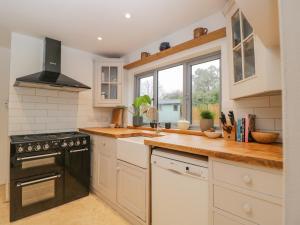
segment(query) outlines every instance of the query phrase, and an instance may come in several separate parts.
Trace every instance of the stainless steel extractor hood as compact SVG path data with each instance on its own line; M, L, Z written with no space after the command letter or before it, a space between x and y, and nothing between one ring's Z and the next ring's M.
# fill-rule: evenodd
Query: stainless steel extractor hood
M59 41L48 38L45 39L44 60L44 66L43 71L36 73L20 77L16 79L14 86L18 86L35 88L54 89L69 91L81 91L91 89L90 87L75 80L65 75L61 74L61 42Z

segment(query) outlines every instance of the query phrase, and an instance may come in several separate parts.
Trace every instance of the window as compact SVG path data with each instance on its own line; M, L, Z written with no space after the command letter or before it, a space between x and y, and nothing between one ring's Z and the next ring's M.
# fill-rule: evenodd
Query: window
M198 62L195 64L190 65L191 69L190 68L191 74L191 121L192 125L196 126L200 124L200 115L201 111L205 110L209 110L213 112L215 116L215 124L219 124L218 123L220 115L220 59L211 60L206 62Z
M211 110L215 115L215 126L219 125L218 120L221 108L220 103L221 84L220 67L220 52L215 53L194 59L142 74L136 75L135 86L135 90L136 96L147 94L153 99L153 105L159 110L159 122L170 122L174 124L181 119L188 119L191 123L192 127L199 127L200 123L200 114L202 110ZM150 121L144 120L146 123Z
M166 69L158 71L158 95L159 117L159 122L167 122L176 123L181 117L181 111L174 112L173 105L182 104L183 96L183 64L178 66L173 67Z

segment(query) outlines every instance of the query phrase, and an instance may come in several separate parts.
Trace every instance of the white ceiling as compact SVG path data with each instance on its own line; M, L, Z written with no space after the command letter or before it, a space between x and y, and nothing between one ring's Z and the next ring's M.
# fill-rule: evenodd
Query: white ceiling
M220 10L224 5L227 0L0 0L0 26L12 31L42 37L46 36L57 39L62 40L63 44L72 47L107 56L122 56L148 44L158 39ZM132 18L128 20L124 18L124 14L128 12L132 14ZM102 41L97 40L98 35L102 37Z

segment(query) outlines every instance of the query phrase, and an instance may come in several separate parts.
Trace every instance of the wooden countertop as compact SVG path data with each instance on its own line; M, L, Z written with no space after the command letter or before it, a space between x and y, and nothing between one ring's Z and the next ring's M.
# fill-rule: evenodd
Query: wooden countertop
M184 134L164 133L164 136L157 136L154 132L136 129L118 128L99 128L84 128L78 129L82 132L116 138L122 138L136 136L140 136L153 137L151 138L145 139L145 144L154 147L160 147L182 152L219 158L256 165L272 168L282 169L283 165L283 154L282 145L276 144L271 145L254 143L243 143L232 141L228 141L221 138L217 139L209 139L205 136L187 135Z
M152 146L165 148L182 152L190 153L198 155L202 155L240 162L267 167L280 169L283 167L283 163L282 144L271 144L273 145L254 143L243 143L232 141L227 141L222 138L216 139L209 139L203 136L186 135L178 134L169 134L161 137L157 137L145 140L145 144Z
M137 136L156 137L160 135L157 135L152 131L141 130L137 129L119 128L103 128L95 127L93 128L80 128L79 131L97 135L99 135L116 138L123 138Z

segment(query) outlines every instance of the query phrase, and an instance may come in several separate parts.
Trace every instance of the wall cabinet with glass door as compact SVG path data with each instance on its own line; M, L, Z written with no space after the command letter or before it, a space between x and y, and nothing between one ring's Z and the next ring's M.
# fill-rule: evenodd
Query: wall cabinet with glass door
M118 62L105 62L107 63L99 62L95 62L94 65L94 107L114 107L122 104L122 94L123 74L122 63Z
M229 60L231 80L231 84L230 88L231 98L234 99L269 92L281 90L280 67L280 56L279 47L268 48L264 46L260 39L255 33L251 25L243 13L238 7L237 5L233 5L226 15L227 21L227 33L229 52Z

